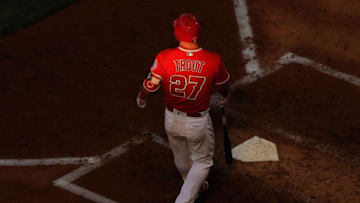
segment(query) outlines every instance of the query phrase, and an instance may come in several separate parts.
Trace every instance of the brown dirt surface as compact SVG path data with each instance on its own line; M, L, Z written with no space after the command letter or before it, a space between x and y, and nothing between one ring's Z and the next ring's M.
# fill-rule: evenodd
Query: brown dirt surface
M39 166L35 167L0 167L0 181L2 184L0 185L1 193L0 191L1 202L29 202L33 203L38 202L87 202L81 197L75 195L64 190L60 190L57 187L53 186L52 181L77 168L73 166L58 166L54 167L44 166Z
M220 54L232 76L231 83L245 75L241 51L242 49L232 1L198 0L155 1L143 0L124 1L108 0L97 1L80 0L69 7L25 29L20 30L0 40L0 159L79 157L100 155L147 131L154 132L165 138L163 127L163 106L160 94L150 99L148 108L143 110L136 107L135 99L141 83L158 52L163 49L176 46L172 33L172 21L182 12L192 12L201 19L201 46ZM360 110L360 88L298 64L289 64L278 71L252 84L245 86L234 92L228 108L229 123L232 145L236 146L252 136L260 136L276 143L279 151L280 162L248 163L236 162L230 166L226 164L223 157L222 134L219 111L213 108L212 114L217 137L215 164L209 176L210 190L199 198L200 202L360 202L360 162L359 158ZM270 67L272 63L289 51L332 67L359 78L359 14L360 2L356 0L343 1L259 0L248 1L249 13L259 60L262 66ZM114 160L76 180L75 184L119 202L174 202L181 183L173 162L170 150L147 139L143 144L130 147L129 151ZM90 202L87 199L54 186L51 182L72 171L76 166L0 167L0 202ZM286 135L290 134L301 136L300 140Z
M254 36L257 47L258 55L262 60L265 66L278 59L287 52L294 52L299 55L308 57L318 62L329 65L359 77L360 73L358 68L359 64L360 44L358 38L360 31L358 28L360 25L360 15L357 10L360 6L360 2L356 0L345 1L329 0L322 0L314 2L310 0L296 0L291 2L284 0L276 0L274 1L249 1L248 4L252 25L255 33Z

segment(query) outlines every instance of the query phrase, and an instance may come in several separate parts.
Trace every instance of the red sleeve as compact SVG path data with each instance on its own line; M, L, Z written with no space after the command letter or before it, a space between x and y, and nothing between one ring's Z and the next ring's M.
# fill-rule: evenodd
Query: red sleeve
M230 75L226 69L222 61L223 60L221 60L218 70L216 74L216 79L215 84L218 85L222 85L226 83L230 79Z
M162 81L164 77L164 69L161 63L160 54L158 54L155 59L153 65L151 66L151 70L150 70L152 74L152 76Z

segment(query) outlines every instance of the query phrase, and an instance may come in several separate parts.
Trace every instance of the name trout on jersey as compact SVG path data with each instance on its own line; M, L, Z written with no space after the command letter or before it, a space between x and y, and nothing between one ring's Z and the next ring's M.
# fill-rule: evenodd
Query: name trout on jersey
M174 66L175 64L176 72L190 71L198 73L201 73L203 68L206 63L206 62L201 61L197 60L189 59L176 59L178 60L173 60Z

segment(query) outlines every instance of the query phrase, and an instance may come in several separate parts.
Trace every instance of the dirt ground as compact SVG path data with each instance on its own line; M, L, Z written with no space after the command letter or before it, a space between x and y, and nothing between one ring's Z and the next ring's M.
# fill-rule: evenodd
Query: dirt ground
M241 44L232 1L198 0L155 1L143 0L124 1L108 0L97 1L80 0L69 7L31 26L16 32L0 41L0 159L75 157L100 155L134 137L142 136L145 131L155 132L165 139L163 127L163 106L160 94L151 98L149 108L142 110L136 107L135 98L140 85L156 55L161 49L177 46L172 34L172 22L181 12L192 12L201 19L201 46L220 54L232 76L231 83L245 75ZM248 163L236 162L230 166L224 162L219 113L214 109L212 113L217 136L215 164L209 177L212 188L197 201L200 202L360 202L360 162L359 158L360 132L360 88L298 64L290 64L280 70L254 83L236 90L229 104L229 123L232 145L236 146L252 136L260 136L276 143L279 151L280 162ZM259 60L262 66L269 66L287 52L292 52L360 78L359 62L360 2L356 0L345 1L327 0L311 1L260 0L247 2ZM142 144L131 148L122 156L75 181L76 184L119 202L173 202L180 187L180 178L172 162L171 152L165 147L147 140ZM33 167L0 167L0 202L90 202L87 199L54 186L53 181L79 166L37 166ZM274 128L282 129L303 136L306 141L298 142L280 135Z

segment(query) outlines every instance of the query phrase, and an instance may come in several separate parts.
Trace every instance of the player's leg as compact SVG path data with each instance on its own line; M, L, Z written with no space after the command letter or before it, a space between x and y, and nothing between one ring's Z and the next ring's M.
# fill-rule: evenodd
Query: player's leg
M212 125L210 116L208 115L202 118L190 118L187 124L187 140L188 146L191 152L192 166L188 173L180 193L177 198L176 202L193 202L196 198L200 188L206 179L209 173L210 168L213 164L213 159L215 144L214 133Z
M191 168L184 182L179 195L178 196L175 202L178 203L190 203L194 202L198 195L200 188L203 184L207 177L208 176L211 165L207 165L196 163L194 163Z
M165 113L165 128L168 138L170 147L173 153L174 157L174 161L177 168L184 181L191 167L191 160L190 153L188 149L186 138L179 133L179 129L184 129L185 125L184 119L180 119L173 115L173 113L166 110Z
M182 177L184 181L191 167L191 160L189 151L187 149L187 145L186 140L182 137L172 135L172 133L166 133L168 134L169 144L174 156L174 161L177 168Z

